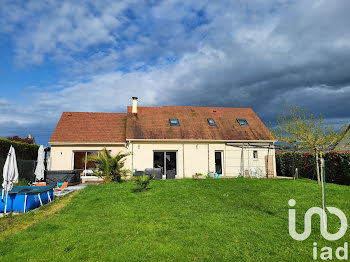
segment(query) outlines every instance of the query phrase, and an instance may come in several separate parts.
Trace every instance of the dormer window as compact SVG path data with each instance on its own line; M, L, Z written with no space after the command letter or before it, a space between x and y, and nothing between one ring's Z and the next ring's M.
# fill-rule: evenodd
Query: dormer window
M240 119L237 119L237 123L238 122L240 126L249 126L249 125L246 119L242 118L238 118Z
M180 126L179 121L178 119L169 119L170 126Z
M211 118L208 118L207 120L210 126L216 126L216 125L215 121Z

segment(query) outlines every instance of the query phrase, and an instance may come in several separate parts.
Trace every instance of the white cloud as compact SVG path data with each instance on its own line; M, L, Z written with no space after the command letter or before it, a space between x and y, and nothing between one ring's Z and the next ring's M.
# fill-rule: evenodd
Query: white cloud
M348 1L244 1L171 1L154 2L151 7L142 1L85 1L81 3L48 1L43 4L31 1L22 8L16 8L12 2L5 3L13 11L10 15L0 9L0 25L5 25L0 30L5 34L12 32L18 62L28 67L32 64L55 64L65 74L59 83L28 94L29 105L25 106L26 110L16 110L18 106L7 101L0 103L0 108L4 113L1 122L10 119L24 125L27 118L36 123L40 120L55 123L62 111L91 111L120 112L129 104L131 96L139 96L141 105L191 105L252 106L261 115L268 119L274 118L284 102L295 103L308 108L315 112L321 112L331 119L349 119L350 105L346 102L350 95L348 69L350 65L350 34L347 26L350 22Z
M101 44L115 45L116 43L114 32L118 29L121 24L119 17L122 11L127 7L127 3L122 1L115 2L103 1L104 5L95 4L96 1L73 2L69 1L47 1L40 4L36 1L29 1L24 4L15 7L13 3L7 3L9 8L14 12L9 12L5 9L0 11L3 16L0 19L0 25L4 25L3 31L19 31L15 38L17 58L18 64L42 64L46 57L63 51L70 54L85 52L87 48ZM16 26L21 23L22 30Z

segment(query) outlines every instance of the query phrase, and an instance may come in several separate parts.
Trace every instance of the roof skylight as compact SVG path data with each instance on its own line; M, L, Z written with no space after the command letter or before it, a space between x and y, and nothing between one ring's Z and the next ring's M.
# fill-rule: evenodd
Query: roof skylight
M246 119L242 118L238 118L240 119L237 119L237 123L238 122L240 126L249 126L249 125Z
M178 119L169 119L170 125L171 126L180 126L179 121Z
M211 118L208 118L207 120L210 126L216 126L216 125L215 121Z

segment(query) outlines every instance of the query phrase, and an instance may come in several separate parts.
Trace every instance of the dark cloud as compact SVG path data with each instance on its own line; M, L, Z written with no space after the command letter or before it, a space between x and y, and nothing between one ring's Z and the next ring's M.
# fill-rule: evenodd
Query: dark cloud
M68 2L56 5L32 8L32 13L25 11L23 17L27 18L37 11L56 7L58 15L50 19L46 16L38 16L39 23L32 22L20 29L9 25L4 28L4 34L23 32L22 37L13 37L17 59L44 66L47 59L58 67L65 68L60 88L53 92L52 86L30 95L31 101L27 106L33 114L32 123L40 124L36 117L49 122L53 128L62 110L121 112L130 102L130 96L139 96L141 105L180 105L252 107L264 121L274 120L286 104L296 104L317 114L321 113L333 124L346 123L350 121L350 76L348 72L350 67L350 30L349 1L257 1L173 1L149 2L120 1L114 8L105 8L111 2L101 3L84 4L77 6ZM4 18L15 23L21 23L20 7L15 14ZM23 116L19 110L14 113L6 111L5 116L12 117L19 123ZM71 11L76 10L74 20ZM83 30L85 34L79 34L79 30ZM0 25L5 23L0 18Z

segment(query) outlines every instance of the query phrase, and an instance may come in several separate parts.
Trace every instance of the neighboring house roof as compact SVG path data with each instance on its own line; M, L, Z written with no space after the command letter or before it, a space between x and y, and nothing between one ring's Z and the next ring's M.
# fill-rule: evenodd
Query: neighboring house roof
M112 143L125 142L130 139L143 139L147 140L154 139L195 140L275 140L268 129L257 116L252 109L248 108L201 107L188 107L166 106L164 107L137 107L137 114L131 113L131 107L128 107L128 113L101 113L67 112L63 113L51 138L49 143ZM178 118L180 126L170 126L169 119ZM249 126L241 126L236 119L246 119ZM208 122L208 118L212 118L215 122L217 126L210 126Z
M128 111L126 129L126 139L181 139L216 140L274 140L271 133L254 112L251 108L206 107L190 107L168 106L162 107L137 107L137 114L131 114L131 107L128 107ZM169 120L176 117L179 120L180 126L170 126ZM248 121L249 126L240 126L237 119L243 118ZM216 122L216 127L208 125L208 118L212 118Z
M347 151L349 151L350 149L350 145L349 147L350 141L350 125L348 125L348 126L345 130L343 134L342 138L337 144L335 147L336 150Z
M125 123L126 113L100 113L78 112L64 112L61 117L54 131L49 143L56 142L90 143L105 143L103 142L116 143L121 142L125 143Z
M6 137L7 140L20 142L30 144L35 144L35 140L34 138L30 136L26 137L13 136L11 137Z

